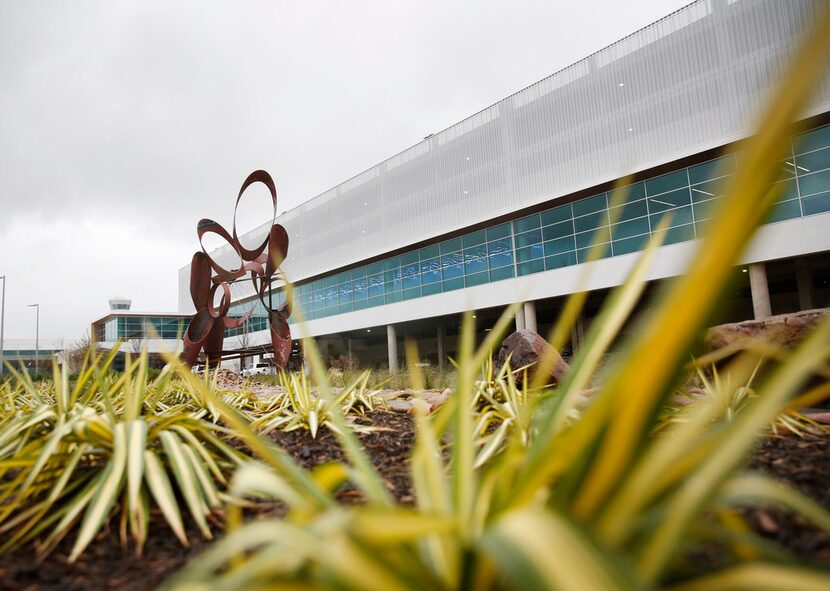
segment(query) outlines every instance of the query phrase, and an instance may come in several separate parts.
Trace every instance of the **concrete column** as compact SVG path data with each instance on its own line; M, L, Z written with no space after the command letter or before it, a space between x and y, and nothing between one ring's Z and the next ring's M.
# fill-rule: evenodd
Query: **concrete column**
M390 323L387 327L388 353L389 365L389 369L393 372L398 370L398 360L397 339L396 326Z
M797 287L799 302L799 306L800 310L809 310L814 308L814 304L812 288L812 278L808 262L805 258L796 258L796 273Z
M352 355L352 340L351 338L347 338L347 354L351 361Z
M768 318L772 315L770 297L765 267L765 263L757 263L749 265L749 276L754 315L756 320L762 320Z
M573 355L575 355L581 346L584 339L584 317L582 312L580 312L571 330L571 342Z
M515 313L515 320L516 330L522 330L526 328L525 314L524 309L524 304L517 306Z
M525 328L535 333L537 332L536 311L535 301L529 301L523 303L523 308L525 320Z
M439 370L443 370L445 362L446 357L445 340L445 330L443 325L438 325L436 332L437 346L437 350L438 366Z

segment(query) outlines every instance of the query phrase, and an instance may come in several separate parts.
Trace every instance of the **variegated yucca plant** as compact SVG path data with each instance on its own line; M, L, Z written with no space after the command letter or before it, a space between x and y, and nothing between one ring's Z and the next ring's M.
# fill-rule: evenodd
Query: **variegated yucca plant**
M331 420L332 412L330 405L337 405L343 415L364 415L368 411L373 411L379 403L375 398L375 394L365 388L371 373L367 369L351 383L340 389L329 398L321 397L313 390L304 373L300 372L279 372L280 390L263 400L262 409L253 420L251 427L265 436L273 430L287 431L306 429L314 439L320 426L334 430L338 429ZM370 426L349 422L350 429L359 432L371 430Z
M3 397L10 400L0 421L0 551L8 551L34 539L41 554L48 552L74 529L78 530L68 558L73 562L110 520L114 508L118 508L122 541L132 538L139 553L146 539L151 508L157 507L177 538L186 546L185 509L206 538L212 536L205 516L224 504L226 475L243 463L245 457L222 440L223 429L187 410L165 408L159 401L170 394L173 372L165 371L156 381L149 380L146 352L134 360L127 357L125 370L119 374L109 371L117 350L105 356L90 354L71 388L67 370L54 367L52 382L36 384L25 374L10 368L15 378L1 386Z
M409 467L417 498L414 508L397 506L350 430L336 431L350 462L309 473L299 468L281 449L258 438L228 405L218 408L270 465L249 465L237 472L233 488L239 494L268 495L287 503L287 517L241 524L237 511L230 512L231 532L182 571L166 587L186 590L305 588L391 590L466 589L565 589L572 590L663 589L697 591L725 589L818 590L830 589L830 572L781 559L749 532L735 508L752 502L785 506L830 532L830 514L815 502L764 475L743 471L745 459L772 420L797 400L816 400L828 394L827 383L803 392L809 377L826 373L830 349L830 320L824 322L793 352L785 354L756 386L756 394L730 422L712 422L724 408L726 389L694 407L684 419L655 432L661 410L727 290L731 270L776 198L773 182L778 161L822 67L830 44L829 14L818 23L757 135L748 143L723 203L686 274L673 282L656 307L623 342L621 354L601 371L600 386L576 416L584 391L639 300L660 239L645 249L624 285L614 290L594 322L563 383L533 409L532 425L524 442L520 428L507 435L504 450L477 466L477 436L473 409L477 374L510 322L509 309L477 350L469 315L460 334L458 378L452 398L432 417L422 408L415 413L417 436ZM550 338L555 348L562 344L584 301L584 294L571 298ZM686 560L699 543L713 544L722 551L723 563L690 568ZM337 506L332 492L346 478L364 492L364 506ZM727 368L737 382L750 377L758 358L750 353L741 355ZM310 342L305 344L323 400L331 400L319 354ZM345 426L344 416L333 404L332 423Z

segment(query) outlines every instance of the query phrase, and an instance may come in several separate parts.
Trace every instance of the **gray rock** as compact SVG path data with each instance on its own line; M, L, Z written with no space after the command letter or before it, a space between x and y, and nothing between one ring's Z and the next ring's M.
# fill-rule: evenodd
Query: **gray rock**
M527 369L527 376L529 381L533 380L539 361L547 356L552 357L552 365L548 376L546 376L545 385L556 385L560 383L569 368L558 352L544 339L534 332L526 329L521 329L508 336L503 342L497 360L497 371L501 368L509 357L517 384L521 385L524 378L524 371L516 373L517 369L530 365Z
M738 350L743 348L753 341L762 341L776 344L790 349L800 342L828 313L827 309L820 309L787 314L778 315L762 320L750 320L742 322L718 325L707 330L704 340L704 349L708 352L716 351L728 347Z
M387 410L395 412L403 413L407 413L411 410L412 406L410 402L397 398L392 398L384 401Z

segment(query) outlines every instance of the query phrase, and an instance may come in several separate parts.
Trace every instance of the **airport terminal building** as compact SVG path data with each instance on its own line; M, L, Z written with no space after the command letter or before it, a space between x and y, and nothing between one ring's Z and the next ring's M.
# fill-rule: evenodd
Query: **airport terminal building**
M663 216L671 215L671 227L648 278L656 285L663 279L682 273L740 157L739 141L753 134L770 95L823 3L811 0L700 0L389 158L277 218L289 233L290 245L284 271L295 287L296 307L302 309L303 327L292 316L292 334L315 336L326 356L353 355L362 363L398 363L404 337L415 338L424 357L439 362L453 352L461 313L472 309L482 335L508 304L521 302L515 325L543 332L554 321L568 293L590 291L583 323L587 323L609 289L621 283ZM805 131L793 139L789 154L779 165L783 193L741 262L730 320L829 306L830 287L830 72L827 68L803 117ZM227 332L225 350L269 342L265 310L256 310L246 326ZM250 283L234 285L231 315L239 316L256 302ZM192 313L188 265L179 273L179 313ZM233 269L235 254L226 246L210 256ZM249 244L266 237L270 220L244 240ZM602 243L601 259L586 263L589 246ZM622 203L611 194L622 185Z

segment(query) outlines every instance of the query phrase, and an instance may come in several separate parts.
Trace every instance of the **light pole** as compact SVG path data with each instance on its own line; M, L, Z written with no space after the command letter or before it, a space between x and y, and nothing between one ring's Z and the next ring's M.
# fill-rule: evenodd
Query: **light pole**
M39 303L27 305L30 307L36 307L36 351L35 370L36 374L39 370Z
M0 375L3 375L4 371L4 344L3 340L4 330L4 318L5 296L5 290L6 276L0 276L3 281L2 292L2 302L0 302Z

